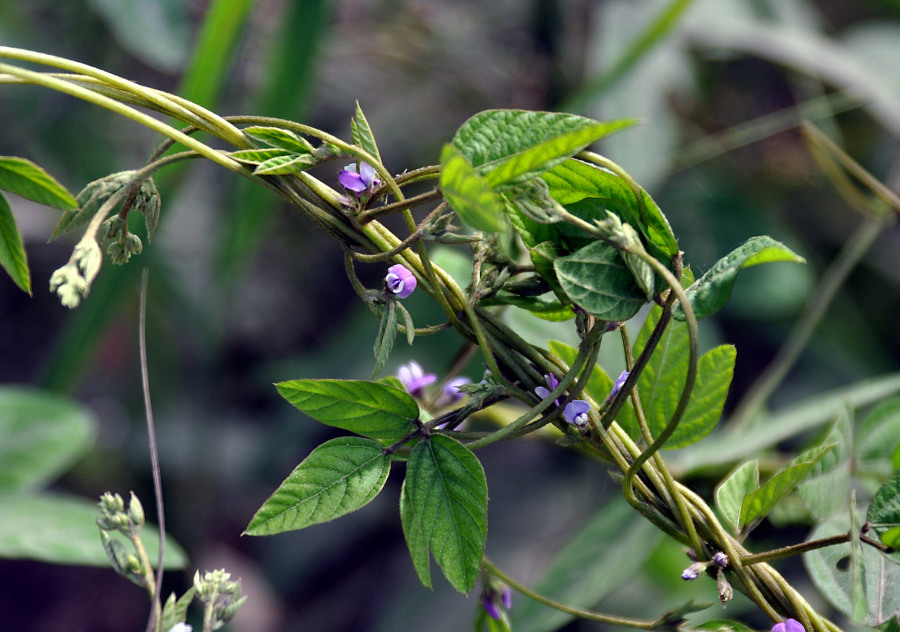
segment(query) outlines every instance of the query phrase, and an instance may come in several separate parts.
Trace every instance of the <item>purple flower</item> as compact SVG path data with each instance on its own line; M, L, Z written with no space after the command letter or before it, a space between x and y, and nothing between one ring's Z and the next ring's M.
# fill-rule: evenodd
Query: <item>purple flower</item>
M489 616L493 619L499 621L501 617L500 607L507 611L511 606L511 592L508 586L504 584L499 585L483 591L481 595L482 605Z
M722 568L726 567L728 564L728 556L723 552L719 551L713 556L712 561L718 566Z
M460 389L460 387L471 382L470 378L464 377L457 377L445 383L441 389L441 393L435 403L435 407L442 407L454 404L462 400L465 395Z
M551 391L555 390L559 383L557 379L552 373L548 375L544 375L545 382L549 388L539 386L534 389L536 394L542 399L544 399L550 395ZM558 400L554 400L554 402L558 407L559 403Z
M398 378L408 393L414 397L421 397L425 387L436 381L437 376L433 374L425 374L421 366L416 361L412 361L407 364L400 367L397 374Z
M381 183L376 177L376 170L368 163L361 160L358 164L354 163L349 165L340 171L338 177L339 181L345 188L358 194L371 190Z
M410 270L401 264L397 264L390 267L385 278L386 289L401 299L407 298L415 289L417 285L417 280Z
M630 374L628 371L623 371L617 379L614 384L610 393L606 399L607 402L611 401L620 391L625 382Z
M784 621L777 623L771 628L771 632L805 632L803 625L797 621L791 618L789 618Z
M707 564L700 562L696 562L690 566L682 572L681 577L684 581L692 581L698 578L701 572L705 571Z
M577 399L568 403L565 408L563 414L566 421L577 426L586 426L589 420L588 416L591 409L590 405L587 401Z
M487 614L494 620L500 620L501 614L497 605L494 601L490 593L484 592L482 595L482 604Z

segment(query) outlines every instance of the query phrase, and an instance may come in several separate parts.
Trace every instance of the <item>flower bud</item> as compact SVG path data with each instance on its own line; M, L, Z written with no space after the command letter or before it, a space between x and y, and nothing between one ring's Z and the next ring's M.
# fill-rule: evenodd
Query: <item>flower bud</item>
M131 498L129 503L128 516L132 524L137 527L143 526L145 521L145 517L143 508L141 502L133 492L131 492Z
M726 577L724 572L720 569L717 575L717 589L720 600L724 606L726 602L732 599L734 595L733 590Z
M696 562L690 566L681 573L681 578L686 581L692 581L698 578L700 574L707 568L707 564L702 562Z
M727 555L723 552L719 551L713 556L712 560L715 564L721 568L725 568L728 564L729 560Z

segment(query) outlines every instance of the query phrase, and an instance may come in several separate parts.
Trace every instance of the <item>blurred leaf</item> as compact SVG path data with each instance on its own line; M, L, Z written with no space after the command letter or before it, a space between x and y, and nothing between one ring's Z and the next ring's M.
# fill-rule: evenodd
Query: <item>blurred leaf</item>
M865 570L862 549L862 543L859 538L860 534L860 525L857 511L855 489L850 492L850 533L851 537L850 548L850 562L849 560L851 591L851 617L855 623L863 624L867 610L866 597L866 583Z
M77 202L66 189L43 169L31 161L18 157L0 156L0 188L20 196L57 209L65 210L77 208Z
M871 467L873 463L882 463L885 476L895 468L891 463L892 456L900 447L900 397L894 397L878 404L865 416L859 427L854 447L857 458L865 462Z
M196 590L193 586L180 597L176 599L176 594L172 592L164 604L161 619L160 630L170 630L178 623L183 623L187 615L187 610L195 595Z
M741 505L745 497L757 489L759 484L758 460L753 460L743 464L731 472L717 487L715 491L716 506L731 526L734 532L739 531L741 523L740 516Z
M261 141L277 149L283 149L296 154L304 154L311 153L313 149L312 145L305 139L290 131L282 128L262 126L253 126L241 130L246 134L255 140Z
M464 593L472 589L478 578L481 566L487 530L487 486L484 471L476 456L467 448L452 438L442 435L435 435L416 445L408 459L406 480L412 506L423 528L428 547L450 584L457 590Z
M803 559L809 574L818 590L839 610L852 617L853 604L852 595L854 580L849 564L850 542L812 550L804 554ZM895 589L900 581L900 565L892 561L870 546L862 546L862 556L865 572L866 600L868 610L865 619L865 626L879 625L900 614L900 591ZM842 513L817 526L809 535L808 541L844 534L850 529L850 513Z
M900 391L900 372L863 380L846 387L834 389L824 394L820 393L791 406L787 406L766 417L734 430L726 430L712 435L702 442L670 459L674 468L682 472L692 472L700 469L732 463L766 448L774 446L790 437L817 427L833 419L840 409L846 405L856 408L875 402Z
M699 630L705 632L756 632L744 624L740 622L732 620L715 619L687 628L683 627L679 629L686 630Z
M24 243L18 229L12 210L6 197L0 192L0 264L17 286L31 296L31 278Z
M308 379L281 382L275 385L282 397L306 414L320 422L330 426L344 429L369 438L391 442L399 440L414 428L414 423L419 414L418 406L413 398L403 390L385 384L361 380Z
M764 263L779 262L805 263L805 260L782 244L766 236L758 236L750 239L717 262L687 290L687 295L693 307L697 319L702 319L714 313L724 306L730 295L738 273L745 268ZM675 319L684 320L684 314L678 303L675 310Z
M500 217L503 211L502 200L482 176L480 176L462 153L452 145L445 145L441 154L441 169L440 184L441 192L462 221L476 229L491 232L498 230L500 226Z
M143 180L134 200L131 210L138 212L143 217L148 239L148 243L152 242L154 236L159 222L161 207L161 199L157 188L153 178L148 178Z
M686 615L705 610L709 608L713 604L705 603L695 604L693 600L684 604L665 613L654 622L654 627L660 627L665 625L671 627L678 627L684 622Z
M867 517L868 524L878 535L884 544L900 551L900 469L883 483L873 498L868 510ZM900 552L895 554L900 560Z
M330 521L360 508L369 503L383 488L390 470L390 458L379 443L359 437L341 437L323 443L304 459L254 515L244 533L251 535L271 535Z
M637 285L632 274L619 254L616 248L601 241L596 241L571 254L554 259L554 269L564 292L578 305L590 314L601 319L611 321L623 321L633 317L647 301L643 291Z
M90 411L71 400L52 393L4 385L0 390L0 486L0 493L34 491L48 484L75 462L92 444L96 433L97 421ZM99 538L96 543L99 548Z
M190 61L177 92L180 96L207 107L213 107L224 83L223 79L231 66L230 61L248 17L255 4L255 0L212 0L201 25Z
M537 592L557 601L574 607L589 608L624 585L639 572L663 535L647 521L640 519L622 497L615 497L597 512L590 521L554 558L548 570L536 588ZM509 612L514 632L547 632L558 629L573 619L573 615L549 608L531 600L524 600Z
M178 0L89 0L89 4L109 25L119 44L144 62L160 70L171 72L179 71L187 57L190 21L186 4Z
M845 407L839 413L836 420L822 443L835 445L835 449L828 452L815 466L810 473L808 479L799 486L800 496L807 508L820 522L837 513L845 507L850 494L851 456L853 449L853 438L852 411Z
M422 584L428 588L432 588L430 573L428 545L424 531L410 499L406 480L404 479L401 489L400 500L400 510L401 524L405 540L416 572Z
M121 198L117 204L107 210L107 215L111 214L125 199L123 188L129 186L133 183L134 171L124 171L109 175L88 183L77 195L75 208L65 210L56 224L50 239L55 239L63 234L88 224L99 211L104 204L114 196L121 195Z
M600 123L589 118L561 113L500 109L482 111L466 120L455 134L452 143L492 186L524 181L562 162L593 141L634 124L634 119Z
M35 494L5 494L0 497L0 558L29 559L61 564L108 566L109 562L102 546L96 520L98 511L96 503L77 497L45 493ZM176 542L167 537L165 547L165 568L182 568L186 562L186 555ZM141 531L141 538L151 562L155 567L158 556L158 531L148 523Z
M357 99L355 114L351 122L351 130L353 139L355 144L363 149L369 154L381 162L380 154L370 126Z
M777 472L767 481L756 490L748 494L741 503L740 526L742 530L765 517L772 510L776 504L796 487L808 474L819 460L830 450L834 448L834 444L829 444L808 450L800 454L786 466Z

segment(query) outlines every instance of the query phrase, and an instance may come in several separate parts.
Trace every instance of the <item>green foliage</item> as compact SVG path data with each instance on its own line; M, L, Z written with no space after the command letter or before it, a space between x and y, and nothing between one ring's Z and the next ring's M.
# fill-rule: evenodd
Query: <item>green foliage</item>
M401 439L411 431L419 414L418 406L413 398L403 390L385 384L358 380L309 379L287 381L276 384L279 393L290 403L306 414L322 423L380 441L392 442Z
M17 286L25 292L31 295L31 278L24 244L8 201L4 195L0 192L0 264Z
M898 470L881 486L873 498L868 511L867 518L868 524L879 536L882 542L887 546L900 551L900 470Z
M406 479L404 479L401 489L400 502L400 515L403 534L416 572L422 584L426 587L431 588L430 563L428 544L423 528L410 498Z
M763 263L780 262L806 263L804 259L782 244L766 236L758 236L750 239L717 262L686 291L697 319L702 319L718 311L727 302L738 274L742 269ZM675 313L676 318L683 320L684 314L679 305Z
M715 498L717 507L735 532L739 531L742 524L740 515L742 503L747 496L759 488L759 481L758 460L753 460L745 463L734 469L717 487L715 491Z
M244 533L251 535L267 535L302 529L311 525L326 522L361 508L372 500L383 488L390 470L390 458L379 443L359 437L344 437L330 440L316 448L288 477L254 515Z
M411 453L407 467L406 483L414 517L408 526L421 525L428 548L451 585L460 592L467 592L473 588L478 577L487 533L487 486L483 468L475 455L461 443L447 436L437 435L418 444ZM421 577L421 553L411 551ZM417 546L421 545L417 534L413 541Z
M822 443L825 445L834 444L834 449L826 453L810 472L808 478L799 487L800 495L805 505L818 521L823 521L843 509L847 504L850 494L850 484L852 464L853 434L852 411L845 408L839 414Z
M383 368L392 350L394 342L396 337L398 325L398 318L397 311L398 303L392 299L388 299L385 304L382 316L380 320L378 331L375 340L373 350L375 357L375 365L372 375L377 375Z
M381 162L381 157L371 128L357 100L354 117L351 122L351 130L354 143Z
M66 189L43 169L31 161L18 157L0 156L0 188L20 196L51 207L63 210L73 209L78 206L77 202Z
M448 144L443 149L441 155L441 169L440 188L447 201L463 222L477 229L492 233L500 228L499 218L503 210L501 198L458 149Z

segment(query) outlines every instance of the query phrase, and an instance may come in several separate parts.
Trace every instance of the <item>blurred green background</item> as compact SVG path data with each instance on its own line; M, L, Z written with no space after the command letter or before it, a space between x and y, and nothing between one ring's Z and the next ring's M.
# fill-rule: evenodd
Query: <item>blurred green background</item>
M814 162L796 126L801 116L812 119L866 168L897 191L900 121L900 4L894 0L494 0L193 0L34 0L0 3L0 42L83 61L146 85L176 92L224 114L261 114L300 120L346 138L356 99L369 119L387 167L395 172L437 162L440 147L466 118L485 108L558 109L603 119L641 117L642 125L605 140L600 150L629 171L657 199L697 274L751 235L768 234L807 258L808 266L769 265L745 272L727 309L701 325L706 340L734 343L739 351L730 407L771 359L821 274L862 219L837 193ZM152 494L137 352L137 308L141 267L150 267L148 326L150 379L160 444L169 530L190 554L190 569L224 568L242 577L249 600L229 628L238 631L460 630L469 628L476 599L458 595L439 577L432 592L419 585L403 543L396 509L400 476L368 507L336 522L273 538L239 537L253 513L298 462L331 433L278 398L273 381L312 377L369 377L377 321L350 291L340 250L298 212L213 165L195 164L159 177L164 216L153 244L123 269L105 264L87 301L70 313L45 288L51 272L67 261L74 239L46 242L59 213L15 198L12 205L26 243L36 290L31 298L0 277L0 383L33 385L72 395L92 409L100 422L97 444L53 487L93 499L105 491L136 491L150 511ZM617 490L602 466L548 443L525 441L482 450L490 492L488 553L500 567L532 586L558 551ZM802 358L770 402L774 406L900 367L900 233L884 231L850 277ZM159 138L105 111L39 88L4 85L0 91L0 153L34 159L75 192L95 178L141 165ZM0 560L0 620L6 630L140 630L148 612L144 593L107 569L57 566L21 560ZM716 596L710 581L685 584L678 578L686 560L677 547L654 540L645 571L598 606L623 614L652 617L691 598L712 603ZM412 349L398 343L387 371L412 358L436 374L448 370L457 343L450 333L417 340ZM517 329L536 341L573 337L566 327L520 317ZM421 295L406 302L418 325L440 322L439 312ZM771 530L764 524L757 536L770 545L800 541L804 529ZM794 561L779 566L815 605L824 607ZM736 600L726 614L769 626L746 602ZM192 572L166 574L166 593L187 588ZM362 280L374 287L384 273L379 266L359 267ZM616 352L604 353L604 367L615 376L621 368ZM690 484L708 493L717 479L698 478ZM593 630L599 626L573 622L565 630ZM466 371L476 380L483 369L475 361ZM318 172L319 177L336 186L336 173Z

